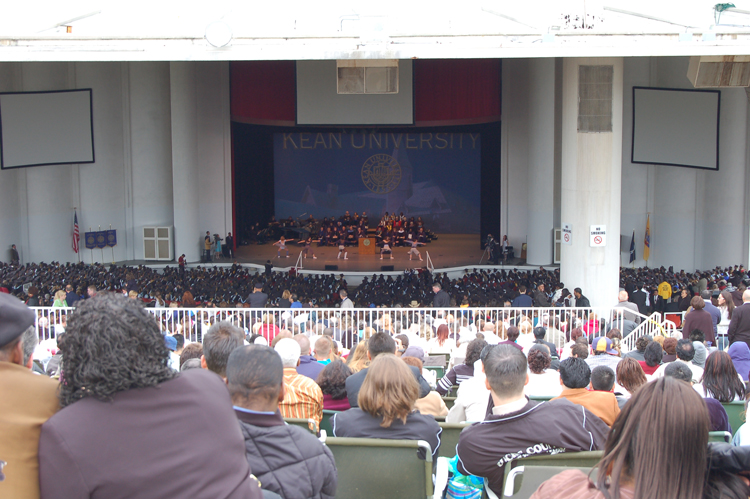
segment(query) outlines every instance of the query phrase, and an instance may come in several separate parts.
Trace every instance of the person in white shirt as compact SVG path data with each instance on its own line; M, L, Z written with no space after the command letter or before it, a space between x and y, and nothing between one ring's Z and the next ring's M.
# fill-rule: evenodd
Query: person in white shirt
M455 340L448 337L450 332L449 328L446 324L442 324L437 328L436 337L428 341L426 351L427 354L434 355L441 354L450 355L456 347L456 343Z
M495 326L492 322L488 322L484 324L484 329L481 334L484 334L485 340L489 344L494 345L498 344L502 340L495 332ZM502 329L502 322L501 321L499 324Z
M692 361L695 355L695 348L693 344L690 340L682 339L677 342L676 353L677 359L673 362L681 362L685 364L689 367L693 374L692 380L694 384L699 384L704 374L704 369L697 365L692 363ZM652 375L652 379L664 376L664 372L666 368L670 363L666 363L661 365Z
M524 354L528 354L529 350L536 340L535 336L533 334L533 328L530 322L525 321L520 324L519 329L520 334L516 341L516 343L522 347Z
M474 376L462 382L459 386L456 399L446 418L446 423L478 422L485 419L490 397L490 392L486 386L486 377L484 372L482 360L493 346L489 345L483 349L479 359L474 364Z
M559 374L558 372L550 369L551 359L547 345L541 344L535 344L529 349L528 356L529 382L524 386L524 394L530 397L547 397L552 398L560 395L562 391Z

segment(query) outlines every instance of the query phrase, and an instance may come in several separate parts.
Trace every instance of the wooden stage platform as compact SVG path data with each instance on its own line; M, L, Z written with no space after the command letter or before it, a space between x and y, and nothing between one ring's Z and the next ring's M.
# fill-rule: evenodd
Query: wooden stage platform
M338 270L345 272L381 272L381 266L393 265L395 271L426 267L428 251L435 269L478 265L484 251L480 246L480 238L479 234L469 235L448 234L440 235L438 239L418 248L424 261L420 262L415 256L410 262L407 247L394 247L392 260L386 256L381 260L379 254L371 255L360 255L357 247L347 247L349 260L337 259L338 246L319 247L314 243L310 248L317 258L313 260L311 255L302 261L302 267L307 270L325 270L325 265L338 265ZM286 244L289 251L289 258L276 258L277 247L270 244L241 246L237 248L235 258L238 263L264 264L268 259L277 267L293 267L303 247L294 242ZM517 259L507 264L518 263ZM487 265L487 257L482 262Z

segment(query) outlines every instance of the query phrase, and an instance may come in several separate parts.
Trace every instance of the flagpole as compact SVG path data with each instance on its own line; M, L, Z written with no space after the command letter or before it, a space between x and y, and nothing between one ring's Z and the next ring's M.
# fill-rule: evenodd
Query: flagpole
M76 252L77 254L78 263L81 263L80 246L80 235L78 238L78 251ZM77 207L74 207L74 213L77 219Z
M93 248L94 247L90 248L92 266L94 265ZM92 232L92 227L90 227L89 230L89 232Z
M113 266L115 263L114 248L113 246L109 246L111 247L112 255L112 262ZM109 229L111 232L111 224L109 224Z
M100 247L102 264L103 266L103 259L104 261L103 252L103 246L101 249ZM97 237L97 240L100 235L101 230L101 226L99 224L98 229L98 231L99 233Z

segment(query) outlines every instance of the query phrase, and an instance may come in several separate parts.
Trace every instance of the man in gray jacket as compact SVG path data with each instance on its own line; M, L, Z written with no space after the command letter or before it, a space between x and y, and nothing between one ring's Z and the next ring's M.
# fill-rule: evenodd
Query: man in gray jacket
M229 357L226 370L227 384L246 445L246 456L253 472L260 482L262 489L274 492L286 499L317 499L334 498L337 484L337 472L332 452L310 433L299 427L285 424L277 405L284 399L283 366L280 356L270 347L259 345L248 345L234 350Z

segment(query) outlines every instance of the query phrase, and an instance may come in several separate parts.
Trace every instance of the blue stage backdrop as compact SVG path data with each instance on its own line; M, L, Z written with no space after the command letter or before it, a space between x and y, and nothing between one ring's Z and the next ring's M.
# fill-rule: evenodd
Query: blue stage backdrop
M342 216L347 209L351 214L367 212L373 227L384 212L424 218L427 228L439 233L477 234L480 226L480 133L327 133L274 133L275 213L277 219L312 215L317 219Z

